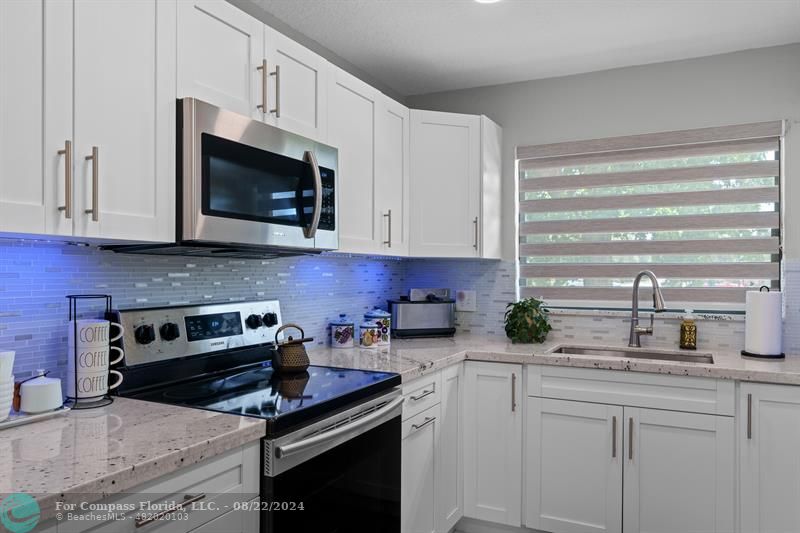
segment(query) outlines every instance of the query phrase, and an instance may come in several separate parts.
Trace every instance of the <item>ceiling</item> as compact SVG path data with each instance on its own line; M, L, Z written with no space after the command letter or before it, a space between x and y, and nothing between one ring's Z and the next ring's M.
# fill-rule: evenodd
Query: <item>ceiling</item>
M494 4L480 4L472 0L251 0L254 4L301 34L313 40L403 96L550 77L710 55L746 49L800 42L800 0L503 0Z

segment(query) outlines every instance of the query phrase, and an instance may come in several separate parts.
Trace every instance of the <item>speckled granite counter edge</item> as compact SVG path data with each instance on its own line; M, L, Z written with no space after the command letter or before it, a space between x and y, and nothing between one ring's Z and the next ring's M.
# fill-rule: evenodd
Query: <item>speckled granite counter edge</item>
M75 485L60 493L35 495L37 502L41 507L41 522L54 518L56 503L60 501L74 503L97 501L126 491L177 471L197 464L262 438L266 432L266 421L241 427L198 442L184 448L174 450L146 461L82 484Z

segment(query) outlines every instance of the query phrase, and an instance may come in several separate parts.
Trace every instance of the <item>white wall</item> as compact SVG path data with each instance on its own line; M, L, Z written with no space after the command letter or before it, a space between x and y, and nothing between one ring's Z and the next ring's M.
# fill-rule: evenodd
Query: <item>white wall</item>
M511 261L516 253L514 179L514 150L517 145L537 144L781 119L791 120L784 153L786 184L784 200L786 216L784 230L787 257L800 259L800 94L800 43L695 59L626 68L541 80L408 97L407 102L410 107L446 111L485 114L504 127L504 256Z

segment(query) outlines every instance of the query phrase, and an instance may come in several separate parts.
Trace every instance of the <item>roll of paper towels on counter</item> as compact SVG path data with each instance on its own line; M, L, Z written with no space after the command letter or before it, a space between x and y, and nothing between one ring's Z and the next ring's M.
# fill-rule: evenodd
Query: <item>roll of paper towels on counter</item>
M780 357L783 353L782 336L782 291L747 291L746 296L746 318L745 341L745 351L753 355Z

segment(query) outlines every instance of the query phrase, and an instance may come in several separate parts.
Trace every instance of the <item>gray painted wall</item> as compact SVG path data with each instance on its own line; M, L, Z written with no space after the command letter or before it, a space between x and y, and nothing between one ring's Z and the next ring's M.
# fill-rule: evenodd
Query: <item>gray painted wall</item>
M512 260L516 255L516 216L514 150L517 145L538 144L789 118L795 129L787 134L785 148L785 229L786 255L791 258L800 258L800 106L800 43L688 60L617 69L570 76L408 97L407 104L414 108L485 114L504 127L504 257Z

